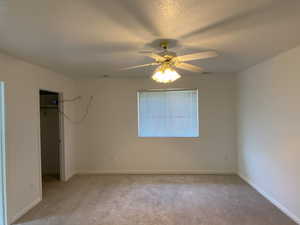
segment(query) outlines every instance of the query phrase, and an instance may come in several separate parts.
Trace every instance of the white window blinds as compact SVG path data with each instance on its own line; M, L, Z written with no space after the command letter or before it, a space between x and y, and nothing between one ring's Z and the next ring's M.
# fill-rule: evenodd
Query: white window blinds
M142 91L138 92L138 102L139 136L142 137L199 137L198 106L198 90L160 90L158 91Z

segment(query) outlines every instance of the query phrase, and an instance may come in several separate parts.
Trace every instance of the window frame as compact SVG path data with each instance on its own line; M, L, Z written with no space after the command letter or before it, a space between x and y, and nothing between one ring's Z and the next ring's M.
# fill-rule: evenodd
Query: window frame
M200 122L199 118L200 118L199 99L199 89L197 88L166 88L164 89L141 89L137 91L137 137L143 139L177 139L184 140L199 139L200 137ZM198 136L184 137L177 136L179 137L169 136L160 136L162 137L156 136L141 136L139 135L140 125L140 115L139 111L140 107L140 97L139 93L142 92L166 92L168 91L196 91L197 95L196 94L197 100L196 102L197 106L197 124Z

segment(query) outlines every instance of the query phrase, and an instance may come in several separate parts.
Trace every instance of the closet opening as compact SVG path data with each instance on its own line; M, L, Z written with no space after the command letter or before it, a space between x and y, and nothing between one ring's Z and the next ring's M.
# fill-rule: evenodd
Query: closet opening
M40 90L40 137L41 159L41 167L42 181L60 180L64 180L63 140L63 117L61 116L62 106L60 99L62 99L59 93L44 90Z

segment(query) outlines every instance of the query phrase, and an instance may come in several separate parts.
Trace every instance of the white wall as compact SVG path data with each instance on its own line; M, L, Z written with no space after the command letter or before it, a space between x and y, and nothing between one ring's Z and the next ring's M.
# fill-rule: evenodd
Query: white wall
M253 67L243 72L239 76L239 127L238 131L239 137L239 173L243 177L285 211L292 217L300 223L300 129L300 46Z
M5 82L6 108L6 131L7 141L6 145L7 157L7 180L8 202L8 211L9 221L11 221L24 212L40 199L41 195L39 191L40 180L39 179L40 173L39 137L38 132L39 128L39 88L60 92L63 92L66 98L73 98L75 89L74 81L68 79L46 69L36 66L30 64L5 55L0 54L0 80ZM66 119L64 123L65 135L66 167L67 178L74 174L74 150L75 130L72 124ZM71 102L65 105L65 112L74 117L74 111L75 107Z
M231 74L206 75L203 81L200 76L184 77L170 85L159 85L147 77L143 78L103 79L88 81L79 81L78 86L86 101L81 105L79 114L83 114L88 96L93 94L94 100L87 118L80 126L78 161L78 172L99 173L113 172L118 173L157 173L161 172L170 173L229 173L236 172L236 132L235 128L236 92L236 77ZM200 120L200 138L137 138L137 91L141 89L166 88L199 88Z

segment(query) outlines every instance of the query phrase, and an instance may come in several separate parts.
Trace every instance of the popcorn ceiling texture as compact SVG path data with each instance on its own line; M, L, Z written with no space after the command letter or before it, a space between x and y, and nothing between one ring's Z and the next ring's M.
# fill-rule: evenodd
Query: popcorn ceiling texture
M24 59L32 63L41 65L74 78L82 79L100 77L104 75L121 77L136 76L149 76L154 68L145 68L127 71L118 69L152 62L149 58L144 57L137 52L144 50L156 50L159 46L155 40L162 38L171 38L176 40L180 43L173 49L180 55L208 49L218 51L221 56L207 60L195 60L192 64L205 67L205 71L214 72L239 72L266 59L300 44L300 31L299 27L300 15L300 1L294 0L228 0L224 1L198 0L153 0L149 1L129 0L89 0L85 1L55 0L42 1L32 0L21 1L17 0L8 0L0 2L0 49L10 54ZM156 45L151 45L154 41Z

